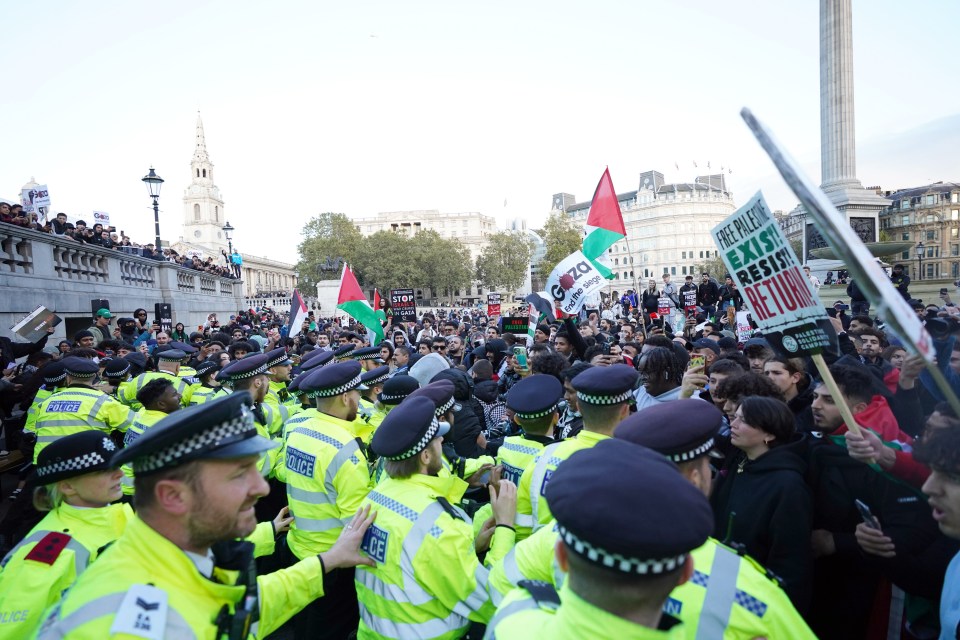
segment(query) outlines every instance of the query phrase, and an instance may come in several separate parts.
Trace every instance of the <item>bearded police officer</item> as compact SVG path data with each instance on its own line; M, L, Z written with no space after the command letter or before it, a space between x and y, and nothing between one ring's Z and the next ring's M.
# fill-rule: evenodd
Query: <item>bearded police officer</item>
M546 446L543 450L523 472L518 490L517 531L519 539L527 537L530 533L552 521L552 516L545 497L545 490L554 472L562 462L576 451L594 446L600 441L610 438L616 425L629 415L629 405L633 400L633 390L638 378L636 370L626 365L613 365L604 367L594 367L579 374L570 382L577 393L577 399L583 419L583 429L573 438Z
M470 518L457 506L468 484L456 476L439 476L443 466L440 440L447 427L436 420L436 404L426 396L410 397L390 412L374 435L372 447L385 461L388 475L367 498L366 503L378 509L378 527L369 529L362 548L377 564L375 568L357 570L356 579L361 618L358 638L458 638L468 631L470 621L487 622L494 613L487 586L488 570L479 561L476 554L489 546L488 561L500 560L514 544L515 484L501 480L498 493L491 485L490 494L497 526L475 543Z
M663 609L683 621L687 638L811 638L815 637L778 584L755 562L710 538L705 544L691 552L695 565L694 578L673 590ZM710 404L671 401L641 411L629 417L616 428L614 438L647 447L665 456L676 464L682 475L705 495L709 495L712 479L709 458L722 417L722 413ZM523 580L545 581L560 587L567 577L553 559L558 536L556 528L547 526L519 544L491 570L490 582L500 594L505 594ZM621 506L629 510L636 508L631 501ZM620 469L609 469L616 476Z
M135 412L101 391L94 389L92 385L100 367L93 360L76 357L66 357L63 362L67 385L46 399L37 409L34 425L36 440L34 459L35 464L40 453L47 445L64 436L96 428L108 436L113 430L125 432L134 420Z
M504 600L487 630L487 638L532 640L540 637L559 640L590 637L619 638L685 638L681 622L661 611L672 590L692 577L695 566L689 553L704 543L712 528L712 512L705 496L680 475L675 465L653 451L619 440L608 439L589 449L574 452L556 471L546 489L560 540L555 552L558 566L569 574L559 595L549 584L524 582ZM616 468L616 474L602 471Z
M520 435L506 437L498 452L497 461L503 468L503 477L518 484L523 471L544 448L554 443L554 430L559 418L558 405L563 395L563 386L555 376L543 374L535 374L522 379L513 385L507 394L506 402L507 408L514 412L514 421L524 430Z
M269 490L257 467L258 458L277 444L258 435L251 416L252 403L248 394L232 394L173 414L112 458L111 467L131 462L136 474L136 516L109 550L81 576L42 625L38 638L102 639L107 637L240 639L265 637L316 597L323 596L323 573L371 561L356 553L363 533L374 518L366 510L357 514L336 545L318 556L309 556L292 567L258 577L252 563L252 543L236 540L251 533L256 525L253 504Z
M361 385L361 365L353 360L312 370L298 385L317 401L317 409L303 411L289 421L277 477L285 482L288 502L295 520L287 536L284 563L291 564L330 549L369 491L369 470L360 444L350 429L357 414ZM345 638L356 629L359 616L352 571L332 571L324 577L325 598L315 601L295 618L293 625L295 638Z
M262 403L279 416L278 424L282 426L286 421L300 410L299 404L291 400L287 387L290 382L293 362L283 348L277 348L266 352L266 372L269 382L269 387Z

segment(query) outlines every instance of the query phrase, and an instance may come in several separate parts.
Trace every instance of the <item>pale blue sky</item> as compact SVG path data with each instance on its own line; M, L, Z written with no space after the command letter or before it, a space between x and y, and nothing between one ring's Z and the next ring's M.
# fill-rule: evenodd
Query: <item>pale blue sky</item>
M535 227L544 219L553 193L565 190L587 200L606 165L619 192L635 189L639 172L658 168L670 180L692 180L706 165L732 167L728 180L739 205L762 187L772 207L789 209L796 203L737 114L748 105L819 181L818 3L814 1L502 2L239 2L190 0L147 4L123 1L6 3L0 64L10 81L0 100L4 150L0 158L0 196L13 199L30 176L49 185L54 209L88 217L94 208L110 212L116 224L141 242L153 237L152 212L141 178L151 163L166 181L161 198L161 231L166 240L180 236L197 108L203 113L209 151L240 250L293 261L301 225L314 213L331 210L358 216L393 210L481 211L499 217L525 216ZM960 3L953 1L854 0L854 27L859 178L891 189L936 180L960 180L956 151L960 110L960 59L951 45L960 17Z

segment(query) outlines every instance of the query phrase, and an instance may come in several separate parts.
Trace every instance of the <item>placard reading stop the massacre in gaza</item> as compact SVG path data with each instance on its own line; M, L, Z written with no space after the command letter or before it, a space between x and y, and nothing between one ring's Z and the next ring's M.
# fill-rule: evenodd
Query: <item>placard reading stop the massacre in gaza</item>
M773 337L772 343L780 343L786 353L798 355L814 353L831 346L831 334L825 310L801 269L800 264L776 221L772 216L762 195L759 191L749 202L711 231L731 276L741 291L754 319L768 337Z

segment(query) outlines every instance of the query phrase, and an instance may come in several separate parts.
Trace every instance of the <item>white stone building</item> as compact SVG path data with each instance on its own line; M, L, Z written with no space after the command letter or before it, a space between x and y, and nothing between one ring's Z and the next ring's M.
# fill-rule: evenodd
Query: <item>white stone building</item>
M626 239L612 246L609 255L609 266L616 276L604 288L605 293L622 292L630 288L645 288L647 279L655 277L659 286L663 273L670 273L673 283L679 285L687 274L695 275L696 265L715 256L717 251L710 230L736 209L732 193L727 190L724 174L697 176L693 183L665 183L663 174L654 170L640 173L638 190L617 194L626 231ZM591 202L576 203L572 194L560 193L553 196L552 210L562 210L572 217L581 228L586 222Z
M194 153L191 162L191 182L184 192L184 230L179 242L173 244L172 248L182 254L198 255L203 259L211 255L219 264L223 264L222 252L228 251L229 244L223 229L227 222L224 202L214 181L214 166L208 155L202 121L198 112ZM295 265L272 259L241 252L243 289L245 297L250 299L263 298L266 292L290 292L298 285Z

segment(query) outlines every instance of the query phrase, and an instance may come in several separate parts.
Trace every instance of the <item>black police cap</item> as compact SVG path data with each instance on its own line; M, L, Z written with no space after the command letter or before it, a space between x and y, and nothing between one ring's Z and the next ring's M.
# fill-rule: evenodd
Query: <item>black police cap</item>
M371 360L381 360L381 355L380 348L375 346L370 347L366 347L353 350L350 354L351 358L358 361Z
M638 379L638 373L632 366L620 364L603 367L594 367L581 373L571 380L571 384L577 392L578 400L592 405L610 405L623 403L631 400L633 391Z
M535 374L522 379L514 384L507 393L506 402L507 407L512 410L517 418L530 420L540 418L555 412L558 404L563 395L563 386L555 376L543 374Z
M335 362L335 357L333 352L329 351L319 351L315 350L307 354L311 357L301 360L300 368L301 372L311 371L316 368L325 366Z
M62 381L66 378L66 374L63 363L64 362L58 360L56 361L51 361L41 367L40 374L45 383L52 384Z
M276 348L263 354L267 357L266 365L267 369L277 366L293 365L293 361L289 357L285 349L281 348Z
M131 368L131 363L123 358L111 358L106 364L104 371L104 376L112 379L116 378L117 379L122 378L130 372Z
M411 393L408 398L421 397L425 397L429 399L434 403L436 416L441 416L452 410L456 411L461 408L456 402L454 397L455 391L455 384L451 381L442 379L428 384Z
M199 350L191 344L179 341L172 341L167 344L171 347L182 351L186 354L189 355L197 352Z
M420 387L416 378L409 375L399 374L388 379L384 384L382 390L378 395L378 400L385 405L397 405Z
M117 448L112 440L99 430L89 430L59 438L44 448L38 455L34 481L38 484L50 484L66 479L97 471L110 469L109 461Z
M355 389L364 390L368 388L361 383L362 366L357 362L352 360L331 364L311 371L300 381L298 388L312 398L322 398L336 396Z
M64 370L68 376L75 378L92 378L99 372L99 365L91 359L72 356L62 359Z
M349 358L348 354L353 351L357 346L353 343L348 342L348 343L337 348L333 351L334 355L337 360L341 360Z
M389 413L374 433L370 448L380 456L388 460L402 460L418 454L426 448L434 438L444 436L449 429L449 423L438 423L435 413L435 405L431 399L425 396L409 397Z
M721 427L723 415L712 403L696 399L687 399L664 402L641 410L622 421L614 430L614 437L649 448L667 457L676 463L686 462L709 454L715 443L714 439Z
M380 384L386 381L390 376L390 370L389 366L384 365L361 374L361 382L368 387L374 385Z
M573 454L556 469L546 487L546 495L560 537L571 551L594 565L618 572L637 575L659 575L680 569L691 552L705 543L714 526L712 510L705 496L679 472L675 465L657 452L618 439L609 439Z
M262 453L280 445L258 434L251 409L254 403L249 393L239 391L170 414L148 430L133 443L113 456L109 464L114 468L130 462L136 475L150 474L179 466L195 460L233 458Z
M237 380L249 378L259 375L265 375L267 368L268 354L261 353L250 355L230 363L222 369L218 377L231 380Z
M163 345L168 348L160 349L159 347L156 353L156 357L161 360L176 361L181 361L188 356L184 351L171 347L168 345Z

